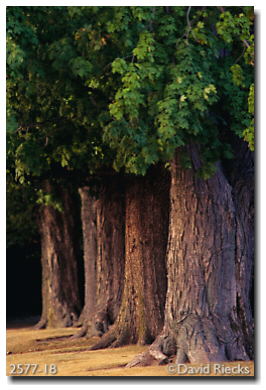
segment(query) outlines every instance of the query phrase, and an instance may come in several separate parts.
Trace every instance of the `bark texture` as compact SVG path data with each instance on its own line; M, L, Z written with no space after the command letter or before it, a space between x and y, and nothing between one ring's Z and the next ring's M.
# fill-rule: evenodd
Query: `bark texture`
M160 364L167 362L168 358L175 355L177 363L189 362L194 363L202 363L211 361L246 360L250 358L246 337L246 330L243 319L247 310L247 292L241 291L246 288L239 283L243 273L240 268L246 268L246 263L238 265L239 251L244 247L238 229L243 226L239 221L238 214L233 199L232 190L219 164L214 176L208 180L200 179L196 172L201 166L197 146L192 146L187 148L193 163L193 169L187 170L181 167L178 150L171 164L171 204L167 258L168 287L165 308L165 318L164 329L146 353L136 357L128 366L151 364L151 357ZM250 270L244 269L244 280ZM243 302L239 311L239 296Z
M41 206L40 211L40 222L39 220L41 239L42 288L42 315L40 321L37 325L37 328L52 327L67 327L75 325L80 311L80 303L78 283L78 272L77 245L74 215L75 206L72 201L70 194L66 188L59 188L58 192L63 209L62 213L58 211L51 206ZM44 186L45 192L49 193L52 189L50 184L47 181Z
M253 299L254 255L254 235L255 231L254 220L254 156L244 141L238 140L235 147L235 158L232 162L232 169L230 173L230 179L233 190L233 197L236 209L237 224L236 229L236 273L237 295L237 311L244 332L245 340L245 347L250 357L254 359L254 318L252 310Z
M107 177L97 190L97 194L92 195L92 190L88 187L84 187L79 190L81 199L82 209L81 214L82 218L84 259L85 283L85 305L80 319L82 324L82 328L76 336L91 336L96 335L101 336L106 333L110 325L115 321L120 307L124 276L124 227L125 221L124 190L122 182L120 177L111 176L113 177Z
M166 277L165 260L168 230L169 204L169 173L159 168L154 168L144 177L131 177L127 179L125 200L126 206L125 239L125 281L121 307L116 322L107 334L92 349L104 348L109 346L116 347L131 343L145 344L151 343L162 328L163 324L164 305L166 290Z

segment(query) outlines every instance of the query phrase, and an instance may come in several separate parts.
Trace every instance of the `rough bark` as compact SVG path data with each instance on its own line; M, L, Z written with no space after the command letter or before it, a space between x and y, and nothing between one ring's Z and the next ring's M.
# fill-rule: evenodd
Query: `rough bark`
M41 205L39 222L41 239L42 288L42 313L40 321L36 326L37 328L52 327L67 327L75 325L80 311L80 303L78 283L77 258L77 243L75 231L75 222L74 215L75 206L72 201L69 191L65 188L61 188L57 190L63 209L62 213L49 206ZM50 184L47 181L44 186L45 192L49 193L52 189Z
M171 188L170 192L171 204L167 258L168 287L165 308L165 316L164 329L146 353L141 356L137 356L128 366L151 364L151 357L159 364L165 363L170 356L176 356L176 363L190 362L195 363L202 363L211 361L244 360L249 359L242 319L243 314L238 310L239 282L239 267L236 261L236 255L241 248L237 246L242 245L237 234L237 214L232 195L232 190L219 164L214 176L207 180L201 179L196 172L200 166L199 153L194 145L187 149L193 162L193 169L183 169L180 163L178 150L171 164ZM246 312L246 308L242 304L242 309Z
M168 230L169 196L169 174L164 170L155 167L144 177L129 177L126 184L126 212L125 235L125 282L121 307L116 322L107 334L92 349L104 348L109 346L116 347L131 343L146 344L152 342L163 326L163 317L166 288L166 277L165 260Z
M85 287L85 303L80 320L82 324L82 328L76 337L85 336L89 337L95 335L101 336L106 333L109 327L116 319L121 302L121 297L123 288L124 270L124 225L125 221L124 200L124 191L122 182L120 177L112 176L106 178L97 189L97 193L93 196L92 191L89 187L84 187L79 190L81 199L82 209L81 213L82 217L84 257Z
M236 209L237 224L236 229L236 273L237 295L237 311L245 337L245 347L250 357L254 358L254 321L252 308L253 302L253 298L254 256L254 235L255 231L254 220L254 156L244 141L238 140L235 146L235 157L232 161L230 175L229 175L233 190L233 198Z

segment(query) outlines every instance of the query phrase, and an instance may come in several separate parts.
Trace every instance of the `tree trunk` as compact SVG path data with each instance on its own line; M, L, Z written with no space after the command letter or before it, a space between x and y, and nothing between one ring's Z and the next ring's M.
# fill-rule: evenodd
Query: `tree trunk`
M98 189L97 195L93 195L89 187L83 187L79 191L81 197L84 256L85 278L85 303L81 318L82 326L81 330L75 337L85 336L89 337L95 335L101 336L106 333L109 327L115 320L117 316L121 302L121 296L123 288L124 270L124 225L125 221L124 206L124 190L120 177L111 176L104 181Z
M237 214L233 200L231 187L223 174L221 166L217 164L217 170L214 176L207 180L201 179L196 172L200 167L199 153L195 146L190 146L188 150L193 164L193 169L185 170L180 164L178 150L171 164L171 204L167 258L168 287L166 300L164 329L146 353L136 357L128 366L151 364L151 357L159 363L165 363L170 355L176 355L176 363L202 363L211 361L244 360L249 359L242 319L243 315L238 309L239 282L239 268L236 259L241 244L237 230ZM246 308L242 304L241 309L246 312Z
M66 327L73 326L77 320L80 310L80 303L78 283L77 244L75 230L74 212L75 206L67 189L61 189L58 191L63 208L62 213L56 210L51 206L41 206L40 211L41 254L42 274L42 315L40 321L37 325L36 328L53 327ZM47 193L51 192L51 188L50 184L46 182L44 188Z
M166 278L165 259L168 230L169 188L168 172L157 168L152 170L146 177L129 177L126 184L126 212L125 235L125 282L121 307L115 324L99 343L93 346L92 349L104 348L109 346L116 347L131 343L145 344L152 342L163 326L163 313L166 289Z
M254 158L253 154L249 149L246 142L239 140L236 144L236 157L232 162L231 166L230 179L233 190L233 197L236 209L237 222L236 245L236 266L237 300L237 310L244 334L245 346L249 356L252 358L254 357L254 320L252 311L253 295L254 253Z

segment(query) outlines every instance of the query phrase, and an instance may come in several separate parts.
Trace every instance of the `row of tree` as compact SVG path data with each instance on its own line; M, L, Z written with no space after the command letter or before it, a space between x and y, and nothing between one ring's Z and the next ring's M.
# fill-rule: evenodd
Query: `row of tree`
M19 190L29 195L26 203L38 205L37 219L41 240L42 284L42 315L38 327L81 326L76 336L102 335L93 348L123 345L129 343L151 344L147 352L134 360L130 365L164 362L172 355L177 355L177 362L196 362L252 359L253 355L253 318L251 298L254 246L253 218L254 80L254 16L252 7L7 7L8 190L10 194ZM83 309L80 303L78 273L79 232L80 218L82 226L85 289ZM81 200L81 213L78 207L77 193Z

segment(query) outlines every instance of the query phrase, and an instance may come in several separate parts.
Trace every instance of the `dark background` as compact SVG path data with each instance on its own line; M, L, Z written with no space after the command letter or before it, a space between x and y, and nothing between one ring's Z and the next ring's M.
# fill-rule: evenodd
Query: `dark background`
M7 250L7 269L6 273L7 281L7 289L6 293L7 299L7 321L11 321L20 318L25 318L31 316L40 316L41 312L41 268L40 255L41 249L39 244L36 244L29 247L22 248L18 246L15 246Z
M6 284L6 313L7 323L30 318L37 322L41 315L42 307L41 284L42 284L41 273L41 247L40 242L38 242L29 246L22 247L18 246L12 246L7 249ZM78 273L80 292L81 309L83 307L84 301L84 267L82 251L80 247L80 252L78 258Z

